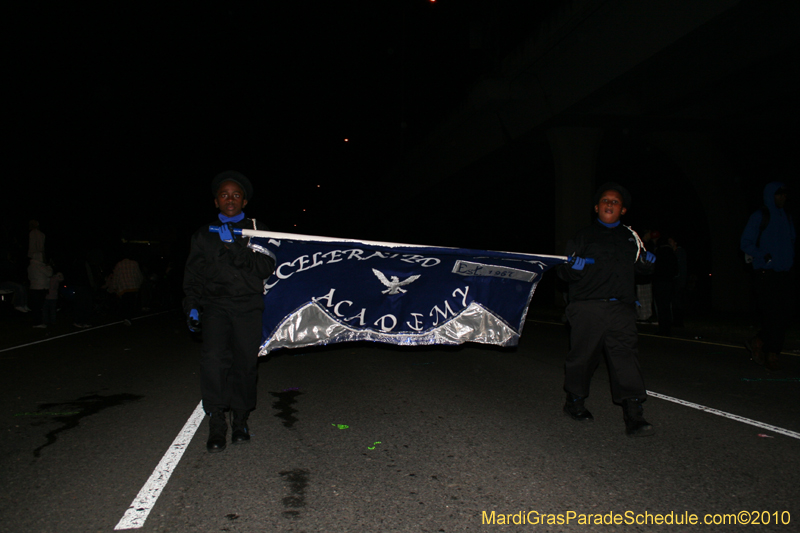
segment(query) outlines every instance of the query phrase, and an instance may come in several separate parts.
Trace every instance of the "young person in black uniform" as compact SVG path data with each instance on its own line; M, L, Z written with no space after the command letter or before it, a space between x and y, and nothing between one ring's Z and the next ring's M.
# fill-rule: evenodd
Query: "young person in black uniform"
M227 171L216 176L212 182L215 205L220 211L221 232L211 233L207 224L193 235L184 275L184 308L190 330L197 331L202 327L203 339L201 354L201 391L204 411L210 416L207 451L219 452L225 449L228 424L227 413L231 412L232 444L250 441L248 415L256 407L256 393L258 352L262 336L263 282L274 271L275 257L262 247L251 247L249 238L233 235L233 228L267 230L264 224L245 217L243 210L253 196L253 186L246 177L236 171Z
M574 261L558 267L558 276L569 283L569 303L566 309L566 315L571 326L571 348L566 358L564 390L568 393L564 411L576 421L592 421L594 416L585 408L584 401L588 397L592 375L604 353L610 377L613 401L622 405L627 436L645 436L653 434L654 429L643 417L642 403L647 397L638 359L636 319L635 273L647 274L652 272L655 255L646 251L637 234L631 229L621 224L621 216L625 214L631 203L631 196L625 188L611 181L600 187L595 196L597 219L592 225L581 230L567 245L567 255L575 257ZM594 259L594 264L587 264L586 258Z

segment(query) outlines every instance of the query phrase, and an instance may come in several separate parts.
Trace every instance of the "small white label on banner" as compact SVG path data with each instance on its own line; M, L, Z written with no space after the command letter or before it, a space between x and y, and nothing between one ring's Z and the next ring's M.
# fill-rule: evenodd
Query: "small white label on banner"
M451 273L467 276L486 276L510 279L527 282L531 282L538 277L536 273L523 270L500 266L470 262L471 261L457 260Z

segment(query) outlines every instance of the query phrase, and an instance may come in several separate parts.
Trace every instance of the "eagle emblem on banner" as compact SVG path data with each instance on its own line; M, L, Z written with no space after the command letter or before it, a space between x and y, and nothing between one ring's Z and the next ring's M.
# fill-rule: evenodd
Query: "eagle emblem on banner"
M386 275L373 267L372 271L375 275L388 289L382 291L382 294L395 295L393 294L404 293L408 292L400 287L408 285L418 279L422 275L414 275L410 276L401 282L398 276L391 276L391 280L387 279Z

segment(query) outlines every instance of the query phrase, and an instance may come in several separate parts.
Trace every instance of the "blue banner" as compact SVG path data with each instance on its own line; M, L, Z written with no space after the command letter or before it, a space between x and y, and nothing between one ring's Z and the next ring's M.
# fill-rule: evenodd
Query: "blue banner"
M260 356L280 348L302 347L350 341L365 340L404 345L455 344L475 342L505 346L517 345L529 304L539 280L546 270L565 261L566 257L436 247L341 241L325 242L298 239L251 237L250 246L253 250L267 249L277 257L275 273L264 283L263 341Z

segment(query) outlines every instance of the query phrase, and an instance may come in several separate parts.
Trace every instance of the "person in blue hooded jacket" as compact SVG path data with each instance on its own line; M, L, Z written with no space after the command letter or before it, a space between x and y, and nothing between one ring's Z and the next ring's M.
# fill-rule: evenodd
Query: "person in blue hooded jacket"
M745 345L755 362L773 370L778 369L778 355L783 347L786 329L792 314L794 286L793 266L795 242L795 229L791 217L783 210L787 199L787 189L782 182L770 182L764 189L764 206L752 214L742 235L740 247L752 264L754 271L754 285L761 322L761 329L755 337L746 341Z

